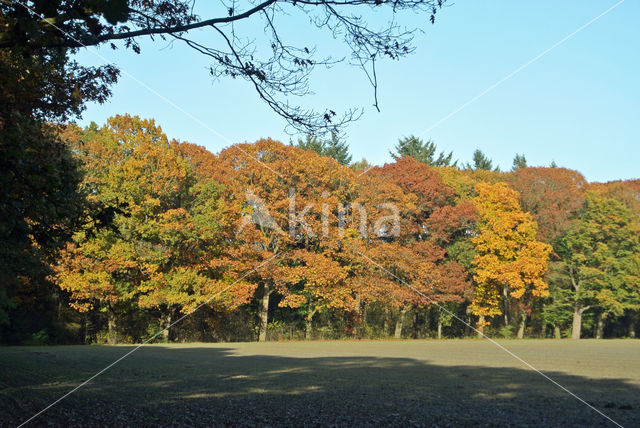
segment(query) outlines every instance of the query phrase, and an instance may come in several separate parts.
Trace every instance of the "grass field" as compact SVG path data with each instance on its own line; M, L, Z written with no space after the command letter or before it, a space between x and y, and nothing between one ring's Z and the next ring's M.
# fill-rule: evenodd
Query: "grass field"
M608 420L489 342L477 340L425 341L355 341L166 345L145 346L34 420L33 425L87 426L156 425L335 425L454 426L481 425L614 426ZM516 340L499 342L625 427L640 426L640 340L567 341ZM17 425L132 348L125 346L64 346L60 347L22 347L0 348L0 425Z

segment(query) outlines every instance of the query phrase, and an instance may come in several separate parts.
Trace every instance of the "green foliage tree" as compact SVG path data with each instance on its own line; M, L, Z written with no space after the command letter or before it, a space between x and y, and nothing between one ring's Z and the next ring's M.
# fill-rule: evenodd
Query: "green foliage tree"
M486 156L480 149L476 149L473 154L472 160L474 164L466 163L463 168L476 171L478 170L501 171L497 165L494 169L493 161Z
M420 137L411 136L402 138L398 141L393 151L389 152L393 159L397 160L405 155L432 166L455 166L457 161L452 162L453 153L446 154L445 152L440 152L436 158L437 146L432 140L423 141Z
M620 316L627 309L637 310L640 306L640 224L638 216L618 201L601 197L593 193L589 193L586 200L584 212L579 221L558 242L556 251L562 260L555 264L556 286L552 296L557 306L568 302L573 310L572 339L579 339L581 335L582 316L585 311L596 307L604 317L611 315Z
M115 216L112 227L95 233L79 232L61 255L61 261L57 266L57 280L61 288L70 294L74 307L81 311L97 310L106 313L110 342L117 342L117 316L130 307L156 310L164 327L168 327L177 313L189 311L220 289L224 281L219 267L208 262L220 256L225 240L221 231L223 212L220 195L222 189L211 181L196 181L191 166L182 155L179 144L170 142L154 122L128 116L117 116L108 120L108 125L94 132L89 128L88 137L75 148L78 155L84 162L86 173L84 183L89 195L108 205L118 204L121 208ZM214 304L222 302L226 296L222 296ZM169 339L169 331L165 329L165 338Z
M335 159L342 165L346 166L350 164L352 160L352 156L349 152L349 148L346 141L341 140L337 132L333 131L331 135L330 139L326 140L325 145L325 155L331 157Z
M113 67L92 68L82 67L69 59L69 53L64 50L46 51L39 49L0 48L0 238L3 244L0 249L0 296L7 296L3 318L7 323L0 336L22 335L42 329L48 301L53 299L54 289L47 283L48 265L53 255L83 223L88 206L78 188L82 178L80 167L54 124L77 116L83 111L85 101L103 102L109 93L108 86L116 80L117 74ZM23 321L19 332L8 324L11 320L10 312ZM0 26L4 27L4 16L0 16ZM6 3L1 3L0 8L8 7ZM39 296L35 304L33 296Z
M328 156L334 158L339 163L346 166L351 163L352 157L349 151L348 144L340 138L337 132L333 131L330 138L324 140L310 134L307 134L304 140L298 140L297 147L307 150L311 150L322 156Z
M526 168L528 166L527 161L525 155L516 154L513 160L512 172L522 168Z
M325 146L325 142L321 139L311 134L306 134L305 139L299 139L296 146L304 150L308 150L313 151L322 156L324 155Z

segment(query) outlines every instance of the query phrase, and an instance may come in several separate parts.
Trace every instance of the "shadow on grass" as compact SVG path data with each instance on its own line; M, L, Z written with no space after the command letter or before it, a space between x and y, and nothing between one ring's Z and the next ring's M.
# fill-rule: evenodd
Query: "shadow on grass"
M518 369L475 366L441 366L425 361L402 358L347 357L296 358L258 355L252 356L233 355L233 349L221 347L184 348L166 348L155 346L143 348L39 417L33 425L87 426L156 425L271 425L410 425L421 426L516 425L557 426L613 425L602 416L534 372ZM19 348L0 353L0 425L14 425L23 421L126 352L129 347L62 347L58 348ZM559 373L547 372L551 377L623 425L640 427L640 391L636 386L619 379L591 379Z

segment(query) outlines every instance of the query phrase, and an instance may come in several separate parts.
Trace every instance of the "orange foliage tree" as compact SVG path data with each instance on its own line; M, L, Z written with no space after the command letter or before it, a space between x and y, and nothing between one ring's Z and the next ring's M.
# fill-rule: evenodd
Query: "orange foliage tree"
M520 203L523 210L532 214L538 225L538 239L550 243L566 232L578 216L585 200L585 194L587 182L579 172L563 168L528 167L518 169L509 176L509 184L520 193Z
M396 188L389 188L385 198L397 204L401 224L398 233L390 237L380 236L368 245L367 256L381 265L388 273L377 271L379 278L375 280L379 289L375 295L385 297L383 303L391 305L399 311L396 323L395 337L400 337L405 313L412 308L419 309L450 302L461 303L470 297L470 284L467 280L465 270L458 262L447 257L446 245L473 223L475 216L474 208L467 203L454 204L454 190L444 183L434 168L408 157L402 157L395 162L370 171L375 180L391 184ZM412 196L404 201L398 199L397 192ZM369 186L380 195L382 186Z
M206 262L222 253L225 243L221 229L225 226L223 206L219 203L222 189L213 182L196 182L190 165L180 154L177 143L168 139L154 122L126 115L110 118L102 129L89 129L75 149L86 168L85 186L89 196L115 208L112 227L92 233L84 232L78 233L62 255L57 268L58 285L69 292L74 305L84 311L96 306L107 313L110 342L116 341L116 311L131 305L156 310L164 327L168 327L177 313L191 311L198 305L212 299L232 278L225 278L222 271ZM228 306L235 300L228 294L213 302Z
M634 180L618 180L605 183L590 183L588 189L603 197L617 200L625 205L634 212L640 215L640 179L636 179Z
M350 310L354 308L355 301L347 275L339 261L345 209L356 199L355 171L341 165L333 159L268 139L251 144L237 144L220 152L216 178L227 187L226 198L236 211L236 246L230 256L239 267L276 257L279 261L271 267L262 270L251 278L261 299L259 340L266 340L271 293L275 291L281 296L280 305L298 309L304 314L309 332L313 316L319 311L331 308Z
M479 325L481 329L485 322L485 318L503 314L505 325L509 325L509 315L512 303L516 302L520 315L520 326L518 337L523 336L528 311L533 299L548 296L548 287L543 278L547 270L547 262L551 249L550 245L536 240L537 228L536 222L529 213L523 212L518 202L519 194L504 183L477 183L476 190L478 195L473 201L477 209L480 220L476 236L472 238L476 253L473 263L475 267L474 279L476 284L471 310L480 317Z

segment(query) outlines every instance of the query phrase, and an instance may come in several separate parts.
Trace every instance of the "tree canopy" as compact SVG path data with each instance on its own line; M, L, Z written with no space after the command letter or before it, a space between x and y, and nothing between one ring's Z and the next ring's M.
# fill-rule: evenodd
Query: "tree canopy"
M520 316L525 320L527 311L531 308L532 300L545 297L549 294L547 284L544 280L551 246L536 240L537 226L532 216L528 213L522 211L518 201L518 193L503 183L494 184L480 183L476 186L478 195L474 200L480 220L478 234L471 239L476 249L476 255L473 261L475 268L474 278L477 284L471 310L482 317L504 314L505 324L509 324L508 318L513 300L517 301Z
M161 336L161 340L265 340L277 338L352 337L436 337L469 335L466 325L452 322L454 316L490 335L546 337L551 326L555 336L634 336L640 312L640 224L637 181L588 183L580 173L563 168L521 167L509 172L433 165L406 154L382 166L371 166L365 161L349 166L348 145L336 136L331 140L310 137L296 145L266 139L229 146L216 155L195 144L169 139L153 120L118 114L102 126L52 125L42 120L32 132L46 136L38 150L53 159L34 158L51 170L34 170L30 179L52 193L4 206L4 210L36 204L43 213L25 211L23 225L4 226L3 233L13 232L13 246L1 249L4 260L0 298L0 341L8 343L133 342ZM426 159L436 162L435 147L429 144Z
M570 305L573 310L572 338L580 338L583 313L590 309L597 309L601 316L621 315L627 310L637 310L640 306L640 218L620 202L589 193L585 201L584 213L581 217L560 240L557 251L562 258L556 267L559 276L554 298Z

